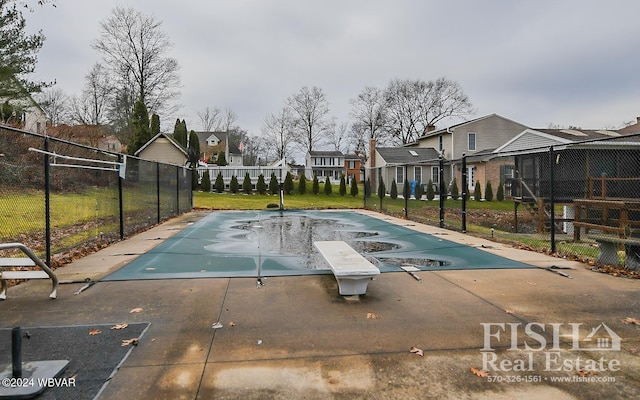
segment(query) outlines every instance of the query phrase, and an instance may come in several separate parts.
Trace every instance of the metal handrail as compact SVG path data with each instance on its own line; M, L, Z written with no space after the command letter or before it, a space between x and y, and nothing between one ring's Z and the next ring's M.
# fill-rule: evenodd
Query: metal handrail
M54 272L38 257L27 247L20 243L0 243L0 250L15 249L19 249L26 255L39 267L49 276L52 281L52 290L49 296L50 298L55 299L57 296L58 280ZM5 279L0 279L2 289L0 292L6 292L7 286Z

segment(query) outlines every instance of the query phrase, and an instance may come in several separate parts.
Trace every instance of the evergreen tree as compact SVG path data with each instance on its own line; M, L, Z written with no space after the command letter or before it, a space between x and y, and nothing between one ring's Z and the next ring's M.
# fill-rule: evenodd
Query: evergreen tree
M346 194L346 182L344 174L342 174L341 177L339 189L339 192L340 196L345 196Z
M208 169L204 171L202 178L201 187L203 192L207 193L210 192L211 188L211 183L209 170Z
M150 131L151 137L153 137L157 134L160 133L160 117L155 113L153 113L151 117L150 126Z
M496 199L500 202L504 200L504 186L502 182L503 181L501 181L498 187L496 195Z
M364 196L368 198L371 197L371 185L370 180L368 177L364 185Z
M312 186L312 191L314 195L315 195L319 194L320 189L319 188L319 182L318 178L316 174L314 174L314 176Z
M265 181L264 176L263 174L260 174L256 185L256 191L260 194L262 195L266 193L266 185Z
M355 177L352 177L351 182L350 189L350 193L352 197L356 197L357 196L359 191L357 182L356 181Z
M248 172L246 172L244 178L242 187L245 194L250 194L252 191L252 184L250 176Z
M408 180L406 179L405 179L403 187L403 198L408 199L409 199L411 195L410 184Z
M140 101L136 101L134 107L131 121L131 125L133 129L133 137L132 142L128 149L129 154L133 155L139 149L151 139L150 133L148 112L145 104Z
M492 187L490 181L487 181L485 188L485 200L488 201L492 201L493 199L493 192Z
M199 174L196 168L191 168L191 172L192 180L191 185L192 191L197 189L196 188L198 187Z
M177 119L175 124L174 127L174 132L173 137L175 141L181 145L186 148L187 146L187 133L186 124L183 120Z
M429 202L435 198L435 193L432 180L430 179L428 180L426 191L426 197Z
M270 180L269 187L269 191L272 195L277 194L278 194L279 190L279 183L275 174L276 173L272 173Z
M450 192L452 199L457 200L460 196L460 195L456 180L454 179L451 184L450 188Z
M283 188L285 194L289 195L293 192L294 188L293 178L290 172L287 172L284 183Z
M304 172L302 172L299 179L298 193L302 195L306 193L306 178Z
M422 197L424 193L423 192L423 187L420 181L417 181L415 191L415 199L420 200L421 200Z
M237 177L234 175L233 175L230 182L230 189L231 193L237 193L239 190L239 183Z
M382 205L383 197L384 199L386 193L386 189L384 183L385 182L381 179L379 180L378 191L378 195L380 202L380 209L382 209Z
M195 131L191 130L189 134L189 148L194 150L193 151L198 155L198 158L200 158L200 146L199 139Z
M218 193L222 193L224 190L224 180L221 172L220 171L217 175L215 182L215 189Z
M226 166L227 164L226 160L225 153L226 152L222 151L218 153L216 164L219 166Z
M329 177L327 176L325 180L324 187L324 191L325 195L331 195L332 193L332 186Z
M393 179L392 182L390 191L390 195L391 199L395 200L398 196L397 185L395 179Z
M475 187L474 190L474 200L479 201L481 201L482 197L481 186L479 181L476 181Z

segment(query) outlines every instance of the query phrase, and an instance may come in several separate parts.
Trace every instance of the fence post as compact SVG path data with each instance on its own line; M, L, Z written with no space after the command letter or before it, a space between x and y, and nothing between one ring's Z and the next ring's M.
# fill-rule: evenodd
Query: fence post
M123 183L124 179L119 170L118 177L118 186L119 208L119 226L120 224L119 230L120 240L124 240L124 217L123 194ZM124 162L123 155L119 153L118 158L118 162L121 163L120 168L123 168L122 163Z
M444 160L442 154L440 154L439 159L439 227L444 229L444 203L446 194L444 188L444 170L443 172L444 166Z
M50 162L48 154L44 154L44 163L45 207L45 252L47 266L51 267L51 223L50 206ZM49 153L49 137L45 137L44 142L44 151Z
M555 235L555 210L554 187L554 177L555 163L554 150L553 146L550 146L549 151L550 172L549 177L549 185L550 207L550 231L551 235L550 239L551 251L552 254L556 252Z
M160 195L160 164L157 162L155 163L156 167L156 184L157 206L157 223L159 224L161 221L161 216Z
M466 225L466 203L468 186L467 183L467 179L466 154L462 153L462 174L461 178L462 182L461 181L462 195L462 208L461 212L462 216L462 233L466 233L467 230Z
M176 206L175 215L179 215L181 214L180 205L180 171L179 167L175 167L176 175L176 192L175 190L176 198ZM192 175L190 175L190 178L192 178Z
M407 172L408 174L408 167L406 164L404 167L404 177L405 177L403 185L404 207L404 213L405 219L408 219L408 199L410 195L410 191L408 185L409 182Z

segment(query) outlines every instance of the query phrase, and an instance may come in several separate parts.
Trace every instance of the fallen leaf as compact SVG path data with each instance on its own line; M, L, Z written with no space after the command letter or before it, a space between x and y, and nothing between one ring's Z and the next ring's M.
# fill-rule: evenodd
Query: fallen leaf
M470 368L470 369L472 373L480 377L484 378L488 376L489 375L488 371L483 370L473 367Z
M638 348L629 348L628 351L631 354L638 354L639 350Z
M236 325L236 323L232 321L229 323L230 328L231 327L235 327Z
M138 338L131 338L133 339L128 339L122 340L122 345L120 346L124 347L130 345L137 345L138 341Z
M218 322L216 323L211 327L214 329L219 329L223 328L223 327L222 323Z
M420 356L423 356L423 350L415 347L411 347L409 351L412 353L414 353Z
M103 333L99 330L100 329L94 328L89 331L89 335L97 335Z
M130 313L139 313L143 311L143 309L138 307L139 308L135 308L131 310L130 309Z
M596 375L598 374L594 371L590 370L579 369L581 370L577 370L577 374L582 377Z
M128 327L128 324L124 323L122 324L117 324L110 328L112 330L120 330Z
M509 314L514 314L514 311L512 310L508 310L508 309L504 311Z
M369 319L378 319L379 317L379 315L374 313L368 312L366 318Z
M639 325L640 325L640 320L639 320L635 318L628 317L623 319L620 321L626 324Z

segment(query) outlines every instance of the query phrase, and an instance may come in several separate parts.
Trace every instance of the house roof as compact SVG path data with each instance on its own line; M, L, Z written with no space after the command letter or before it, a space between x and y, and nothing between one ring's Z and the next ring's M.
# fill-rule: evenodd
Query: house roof
M493 117L497 117L518 124L522 125L522 124L504 117L494 113L487 115L481 117L455 124L443 129L436 130L428 132L417 139L418 142L421 139L440 135L445 134L449 134L457 128L479 121Z
M359 161L361 160L359 156L355 154L351 153L353 154L345 154L344 156L345 160L352 160Z
M402 147L397 148L395 147L376 147L375 149L378 153L385 161L388 164L413 164L428 161L438 160L440 154L433 148L422 148L414 147L410 148Z
M172 135L161 132L157 134L147 142L134 153L135 156L139 156L140 153L151 144L156 141L160 136L165 138L187 157L189 156L186 149L174 139Z
M574 129L533 129L537 131L573 142L577 142L595 139L602 139L621 136L619 132L611 130L596 130Z
M317 156L336 157L344 157L343 153L339 151L311 151L308 153L312 156Z

